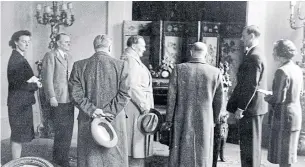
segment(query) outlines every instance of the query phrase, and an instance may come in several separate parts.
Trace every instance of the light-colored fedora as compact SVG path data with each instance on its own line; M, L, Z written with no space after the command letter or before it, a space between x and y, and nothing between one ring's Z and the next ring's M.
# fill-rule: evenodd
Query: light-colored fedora
M104 147L109 148L116 146L116 145L118 141L117 135L112 125L103 117L95 117L91 123L91 132L93 137L97 144L98 144Z
M144 134L153 134L160 129L161 124L162 116L158 110L151 108L149 112L149 113L142 114L138 117L137 122L138 129Z

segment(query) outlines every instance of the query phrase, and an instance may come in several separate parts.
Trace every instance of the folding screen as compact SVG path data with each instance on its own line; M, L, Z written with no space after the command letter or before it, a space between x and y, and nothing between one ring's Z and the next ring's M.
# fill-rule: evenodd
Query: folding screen
M219 36L220 23L212 22L203 22L205 21L201 22L201 37L200 41L201 41L206 44L208 48L208 52L206 56L206 59L207 63L216 67L218 67L219 61L219 46L220 34Z

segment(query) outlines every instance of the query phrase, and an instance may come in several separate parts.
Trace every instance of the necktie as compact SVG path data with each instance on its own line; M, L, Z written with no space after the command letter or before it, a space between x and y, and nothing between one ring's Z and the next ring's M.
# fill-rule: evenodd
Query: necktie
M66 68L68 69L66 69L67 73L67 77L69 80L69 69L68 62L67 55L68 54L64 53L64 58L66 62L66 66L67 64Z

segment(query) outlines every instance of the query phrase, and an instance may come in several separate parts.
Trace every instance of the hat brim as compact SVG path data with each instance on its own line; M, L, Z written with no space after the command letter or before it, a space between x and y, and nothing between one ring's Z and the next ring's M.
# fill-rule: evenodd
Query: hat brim
M156 127L153 131L149 132L145 131L142 126L142 121L143 119L146 114L142 114L138 117L137 122L137 126L141 133L145 134L149 134L152 135L156 133L160 128L162 123L162 116L160 112L158 110L151 108L148 114L150 113L151 114L155 114L158 118L158 122Z
M116 146L118 139L117 135L113 127L105 118L101 117L102 118L95 118L91 123L91 130L92 136L96 143L104 147L109 148Z

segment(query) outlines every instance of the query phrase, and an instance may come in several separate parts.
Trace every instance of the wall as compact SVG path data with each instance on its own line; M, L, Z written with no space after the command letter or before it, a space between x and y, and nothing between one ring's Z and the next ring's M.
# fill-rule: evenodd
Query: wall
M10 137L10 132L8 124L7 107L6 101L8 92L7 76L7 65L11 50L7 43L14 32L22 29L26 29L32 32L32 43L26 57L36 74L37 74L35 63L35 61L42 59L45 53L49 51L48 47L50 31L50 26L41 25L36 22L35 13L37 3L51 5L51 2L42 1L44 2L30 2L22 1L23 2L10 1L2 2L1 3L1 96L1 140ZM78 60L90 57L94 53L93 46L93 40L96 35L106 33L108 9L108 2L104 1L98 2L73 2L73 11L76 20L71 27L61 28L61 31L71 35L71 40L72 44L71 49L71 53L74 57L75 60ZM33 106L34 114L34 125L37 126L39 122L39 108L37 103Z

